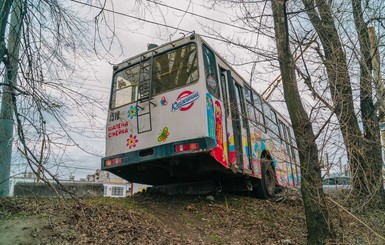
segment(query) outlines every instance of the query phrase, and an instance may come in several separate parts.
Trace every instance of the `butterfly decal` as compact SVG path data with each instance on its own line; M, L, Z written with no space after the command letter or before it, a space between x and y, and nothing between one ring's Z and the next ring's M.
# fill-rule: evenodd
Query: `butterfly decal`
M170 133L168 132L168 128L166 127L164 127L159 137L158 138L158 142L165 142Z
M167 106L168 103L165 97L166 96L163 96L160 101L160 104L163 106Z

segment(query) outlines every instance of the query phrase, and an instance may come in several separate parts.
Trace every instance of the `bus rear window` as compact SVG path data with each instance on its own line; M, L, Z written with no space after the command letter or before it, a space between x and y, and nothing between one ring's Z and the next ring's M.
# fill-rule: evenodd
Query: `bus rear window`
M111 105L112 108L120 107L120 106L131 103L131 102L136 101L137 97L137 93L139 78L139 65L135 65L124 70L120 71L115 75L114 80L113 91Z
M172 90L184 86L188 84L195 83L198 79L198 75L197 52L196 47L193 43L167 52L154 57L153 69L152 82L152 95L156 95L161 94L167 91Z
M138 94L139 80L142 83L149 82L151 77L152 96L158 95L170 90L182 87L188 84L195 83L198 79L198 73L197 52L195 44L189 44L158 55L136 64L125 69L117 72L114 77L111 101L111 107L112 109L134 102L138 99ZM154 62L151 64L151 59Z

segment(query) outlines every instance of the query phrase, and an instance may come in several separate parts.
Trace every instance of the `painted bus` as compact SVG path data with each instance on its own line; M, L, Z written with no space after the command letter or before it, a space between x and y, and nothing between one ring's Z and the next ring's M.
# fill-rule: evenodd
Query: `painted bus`
M193 34L160 46L152 45L148 50L113 67L113 74L108 116L106 128L106 153L102 161L102 168L131 182L158 186L182 183L197 183L208 180L213 180L232 190L250 190L263 197L272 197L279 187L299 186L300 178L298 154L292 128L287 120L273 108L217 53L197 34Z

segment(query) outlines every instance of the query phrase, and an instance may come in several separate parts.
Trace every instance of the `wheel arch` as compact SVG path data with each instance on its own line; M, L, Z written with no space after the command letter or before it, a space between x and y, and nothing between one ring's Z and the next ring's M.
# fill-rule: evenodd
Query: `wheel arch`
M260 159L261 165L263 160L263 159L267 159L270 160L270 163L272 166L275 173L275 167L274 160L269 151L265 149L265 151L264 149L261 153Z

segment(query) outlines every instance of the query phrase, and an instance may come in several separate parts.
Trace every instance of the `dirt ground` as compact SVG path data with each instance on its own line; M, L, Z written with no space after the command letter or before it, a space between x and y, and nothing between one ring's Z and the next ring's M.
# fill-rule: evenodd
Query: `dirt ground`
M144 193L131 197L121 199L103 198L76 200L25 198L6 198L0 199L0 244L133 244L306 244L306 227L303 206L299 198L280 198L273 200L261 200L246 196L239 196L224 194L209 196L172 196L149 193ZM381 210L356 216L368 226L363 225L356 219L336 207L331 206L335 225L338 231L338 240L329 244L385 244L385 213Z

